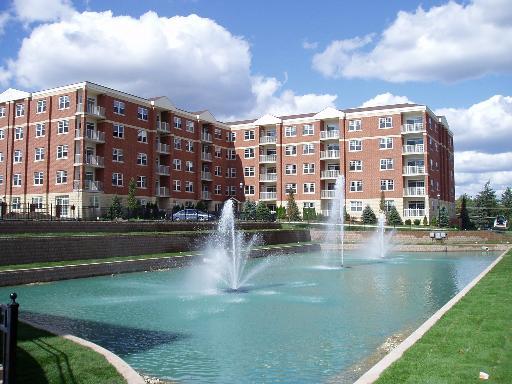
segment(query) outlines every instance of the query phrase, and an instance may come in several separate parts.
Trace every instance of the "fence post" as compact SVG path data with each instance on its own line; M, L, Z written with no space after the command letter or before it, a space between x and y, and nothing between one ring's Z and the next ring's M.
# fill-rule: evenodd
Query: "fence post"
M5 363L3 376L4 376L4 384L15 384L16 380L16 359L17 337L18 315L19 304L15 301L17 297L16 293L10 293L11 303L7 304L7 309L5 314L4 323L6 329L6 333L4 339L4 361Z

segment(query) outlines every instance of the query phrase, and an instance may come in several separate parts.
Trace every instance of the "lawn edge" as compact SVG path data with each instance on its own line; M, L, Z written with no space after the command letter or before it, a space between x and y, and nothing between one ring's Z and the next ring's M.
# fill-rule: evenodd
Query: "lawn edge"
M88 348L101 355L106 359L108 363L112 365L125 380L126 380L127 384L145 384L144 379L127 363L117 355L105 348L92 342L73 335L64 333L53 327L39 324L24 319L20 321L34 328L45 331L68 340L84 347Z
M428 319L401 343L361 376L354 384L370 384L376 381L385 370L390 367L393 363L401 358L403 354L419 340L423 337L423 335L435 325L441 317L445 314L456 304L485 276L502 260L504 255L512 249L510 248L499 255L497 259L492 263L477 276L456 295Z

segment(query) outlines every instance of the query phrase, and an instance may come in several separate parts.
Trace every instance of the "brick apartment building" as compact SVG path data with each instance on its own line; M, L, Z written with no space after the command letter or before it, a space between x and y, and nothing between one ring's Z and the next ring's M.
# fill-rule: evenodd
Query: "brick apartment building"
M299 207L312 207L328 216L332 202L336 178L343 174L346 178L346 207L351 216L359 217L366 203L377 211L382 189L388 206L395 205L404 218L420 218L434 216L442 203L454 214L453 139L445 118L436 116L427 106L410 104L340 110L328 108L318 113L278 117L266 115L258 119L228 123L218 122L209 111L189 112L178 109L165 97L145 99L89 82L84 82L32 93L10 89L0 94L0 197L8 211L19 211L30 205L34 209L58 205L62 217L94 217L110 204L114 194L126 199L129 181L133 178L137 183L136 196L142 203L155 201L161 209L170 209L175 205L191 205L202 199L212 211L218 209L227 198L263 200L273 209L286 204L287 190L294 189Z

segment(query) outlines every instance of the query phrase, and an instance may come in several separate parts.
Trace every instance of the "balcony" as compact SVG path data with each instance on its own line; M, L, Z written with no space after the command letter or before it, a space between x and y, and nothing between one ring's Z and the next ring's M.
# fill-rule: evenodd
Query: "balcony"
M325 151L321 151L320 154L320 158L321 160L330 159L339 159L340 157L340 151L338 150L329 150Z
M170 145L169 145L162 143L156 143L156 144L155 148L157 153L164 154L170 154Z
M412 124L403 124L401 128L401 132L404 133L412 133L423 132L425 131L424 124L422 123L416 123Z
M403 169L403 175L424 175L425 173L425 166L404 166Z
M260 163L275 163L277 159L277 155L275 154L271 155L260 155Z
M104 158L100 156L91 155L87 155L85 158L85 162L81 154L75 154L74 161L74 163L78 165L83 164L94 167L99 168L103 168L104 166Z
M101 119L105 119L105 108L94 104L90 104L88 103L84 112L84 107L83 103L78 103L77 106L77 113L84 113L89 116Z
M336 130L332 131L328 131L324 130L325 131L320 131L320 140L339 139L340 136L340 132Z
M201 196L202 200L212 200L211 193L212 192L206 191L202 191Z
M168 166L162 165L158 165L156 171L156 172L158 175L169 176L170 174L170 167Z
M158 132L164 134L169 134L170 132L170 127L168 123L166 122L158 121L156 124L157 133Z
M422 218L425 216L425 209L417 209L409 208L403 210L403 217L407 217Z
M277 192L260 192L260 200L276 200L277 196Z
M260 136L259 144L275 144L277 140L276 136Z
M262 173L264 174L260 174L259 182L276 182L277 178L277 173Z
M105 143L105 133L100 131L92 130L89 129L85 131L85 135L86 136L82 136L82 130L80 129L75 129L75 139L80 139L83 137L83 139L89 142L101 143Z
M404 145L403 148L403 154L423 154L424 152L424 144L417 144L415 145Z
M102 192L103 190L103 183L99 181L88 180L84 180L84 182L83 187L80 180L75 180L73 183L73 188L75 191L78 190L83 190L89 192Z
M207 161L211 162L212 160L212 154L210 153L205 152L201 152L201 160L203 161Z
M321 193L321 198L324 199L334 199L335 197L335 190L322 190Z
M158 187L156 190L156 196L159 197L169 197L170 195L170 191L168 187Z
M201 180L210 181L212 181L212 176L211 172L207 172L203 171L201 173Z
M426 190L425 187L406 187L408 188L404 188L404 196L423 196L426 194Z
M201 139L202 141L211 143L212 141L212 135L208 133L202 132L201 135Z
M321 179L335 179L339 177L341 173L340 172L339 170L323 170L325 171L321 171Z

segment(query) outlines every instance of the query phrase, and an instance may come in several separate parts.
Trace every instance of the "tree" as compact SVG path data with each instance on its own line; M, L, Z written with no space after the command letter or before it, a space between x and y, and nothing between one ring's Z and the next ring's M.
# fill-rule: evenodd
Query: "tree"
M439 215L439 226L442 227L448 227L449 225L449 217L447 209L443 206L440 210Z
M386 212L385 197L384 191L381 191L380 196L379 208L380 212Z
M376 224L377 222L377 218L374 212L370 206L368 205L367 204L362 213L362 218L363 224Z
M261 201L257 204L256 209L256 219L262 221L270 221L271 217L271 213L270 210L264 202Z
M111 220L117 219L122 217L122 207L120 198L116 195L112 198L111 206L109 208L108 215Z
M137 200L135 196L137 184L134 178L131 178L129 183L128 186L127 205L129 217L131 217L135 216L135 213L138 207L137 202Z
M303 220L309 221L311 220L315 220L317 217L315 208L303 208Z
M392 206L387 217L388 225L392 225L394 226L399 225L403 225L403 223L402 219L395 206Z
M462 196L460 212L460 220L461 230L468 230L473 228L473 224L471 221L467 207L467 198L466 194L463 194Z
M244 215L245 220L255 220L256 218L256 203L250 200L248 200L244 202L242 209L242 211Z
M300 221L301 219L299 210L296 202L294 196L293 190L289 190L288 196L287 203L286 213L289 221Z
M350 222L351 218L347 211L346 207L345 205L343 209L344 211L344 221L345 223Z
M496 192L492 189L490 185L490 180L485 185L483 190L476 196L475 201L475 207L478 209L476 221L479 227L485 227L489 223L489 219L496 216L497 201L496 196Z
M512 219L512 189L508 186L503 193L501 197L501 205L504 211L504 215L506 216L508 220Z
M428 220L426 216L426 214L423 219L423 224L424 226L428 226Z
M208 207L205 201L201 200L196 204L196 206L195 208L201 211L207 211L208 209Z
M286 219L286 208L281 205L281 206L278 207L276 211L277 217L279 220L283 220Z

